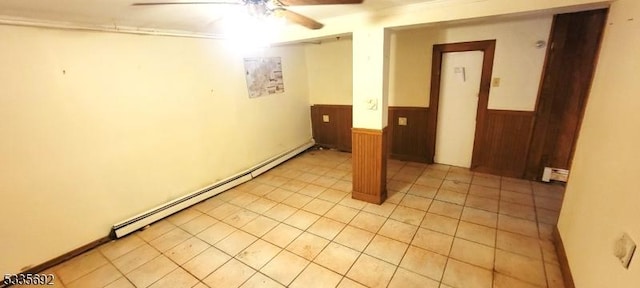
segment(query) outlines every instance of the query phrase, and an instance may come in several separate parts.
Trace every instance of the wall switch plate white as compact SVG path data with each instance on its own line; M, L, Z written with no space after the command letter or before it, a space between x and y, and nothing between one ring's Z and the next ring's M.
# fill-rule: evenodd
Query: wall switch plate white
M402 126L406 126L407 124L407 118L405 117L399 117L398 120L398 125Z
M330 120L329 115L322 115L322 121L326 123L330 122Z
M378 99L374 98L371 98L366 100L367 109L370 110L377 110L378 104Z
M619 259L621 263L624 268L628 269L631 260L636 249L636 243L630 237L627 233L625 233L616 241L614 249L614 255Z

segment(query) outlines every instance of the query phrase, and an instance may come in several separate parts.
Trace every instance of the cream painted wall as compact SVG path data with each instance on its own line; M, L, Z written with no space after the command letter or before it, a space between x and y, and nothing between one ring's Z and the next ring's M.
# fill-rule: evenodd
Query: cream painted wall
M425 107L429 106L432 48L434 44L452 43L496 39L496 48L494 61L493 76L501 78L500 87L491 87L489 99L489 109L534 111L545 56L546 48L536 48L534 44L539 40L547 41L552 21L552 16L538 16L540 17L515 20L503 20L487 23L474 23L450 26L439 26L397 31L392 34L391 74L390 79L390 103L395 106L412 106Z
M624 231L640 245L640 192L637 181L640 170L640 135L635 127L640 123L640 84L638 80L640 40L637 36L640 31L640 0L617 0L611 7L594 79L582 125L558 226L566 251L576 287L587 288L594 287L640 287L640 250L636 251L629 270L624 270L613 253L613 243Z
M221 41L196 39L53 30L0 26L2 49L0 56L0 179L0 226L4 230L0 242L0 272L15 273L30 265L39 264L107 235L112 224L224 178L308 141L311 137L304 47L285 47L252 53L252 56L282 56L285 93L254 99L248 99L241 55Z
M353 65L352 49L353 41L349 38L341 38L338 40L332 38L321 42L321 44L309 44L305 45L306 60L308 75L309 98L311 104L325 104L352 105L353 85L352 69Z

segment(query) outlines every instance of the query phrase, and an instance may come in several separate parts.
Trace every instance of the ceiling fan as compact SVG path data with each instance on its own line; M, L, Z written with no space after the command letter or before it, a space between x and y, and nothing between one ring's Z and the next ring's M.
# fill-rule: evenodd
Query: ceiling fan
M310 5L354 4L360 4L365 0L235 0L220 1L182 2L141 2L131 4L134 6L147 6L170 5L213 5L217 4L236 5L242 5L246 7L249 14L254 17L261 18L265 18L273 15L284 18L289 21L311 29L321 29L324 25L317 21L301 14L285 9L289 6Z

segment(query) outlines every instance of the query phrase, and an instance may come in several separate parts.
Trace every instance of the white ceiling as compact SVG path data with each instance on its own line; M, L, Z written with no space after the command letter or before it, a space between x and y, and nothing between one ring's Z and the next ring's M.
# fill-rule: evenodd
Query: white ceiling
M112 29L176 31L199 34L216 35L223 33L224 20L244 12L243 7L239 5L176 5L154 6L130 6L136 2L157 2L161 1L174 2L172 0L5 0L0 0L0 23L38 23L52 26L91 27ZM365 12L370 12L386 8L417 3L443 0L365 0L363 4L345 5L296 6L289 9L320 21L332 17Z

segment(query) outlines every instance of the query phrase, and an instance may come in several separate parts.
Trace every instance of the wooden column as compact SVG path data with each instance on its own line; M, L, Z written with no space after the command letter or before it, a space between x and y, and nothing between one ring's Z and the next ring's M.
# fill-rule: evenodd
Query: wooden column
M357 128L352 128L352 145L353 187L352 198L372 203L379 204L383 203L386 199L387 195L386 185L387 153L387 136L386 127L380 130Z

